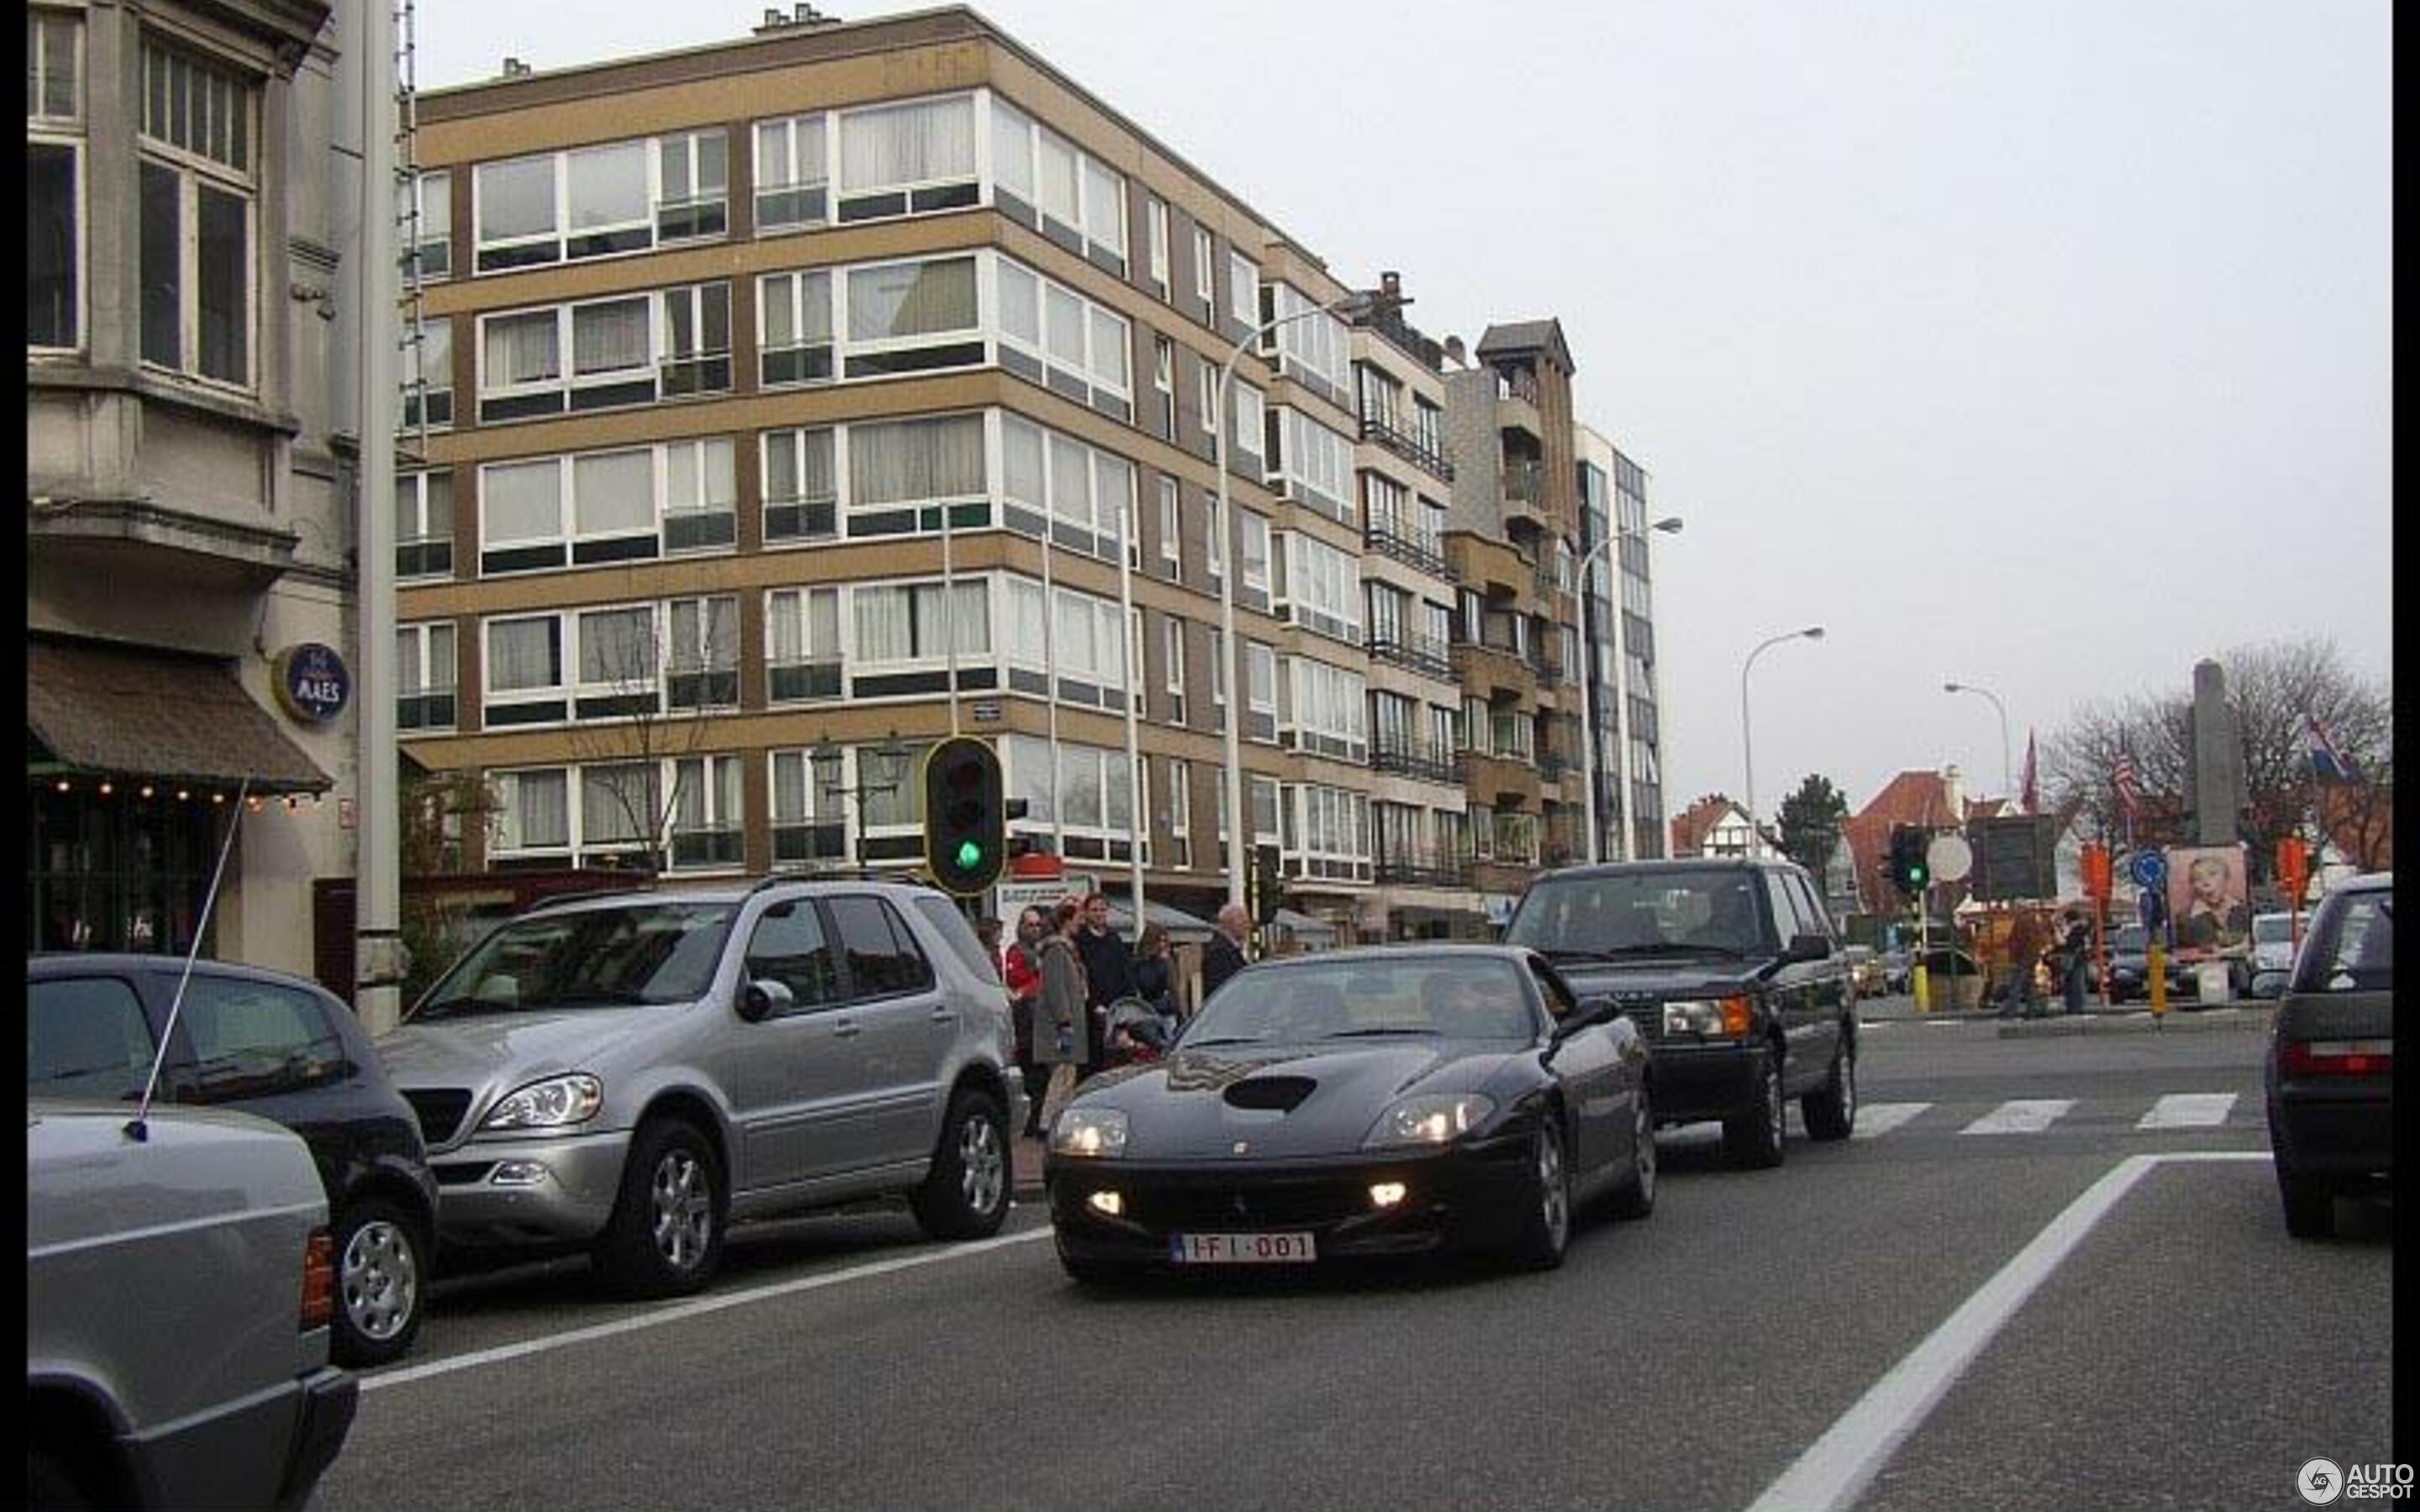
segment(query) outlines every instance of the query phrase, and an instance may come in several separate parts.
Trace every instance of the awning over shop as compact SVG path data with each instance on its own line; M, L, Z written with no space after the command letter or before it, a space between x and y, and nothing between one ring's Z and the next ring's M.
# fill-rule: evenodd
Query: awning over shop
M1276 911L1273 920L1275 927L1285 931L1306 943L1320 942L1334 943L1337 932L1332 925L1292 909L1281 908Z
M1167 930L1171 942L1176 944L1206 942L1215 931L1212 925L1173 907L1146 899L1144 904L1145 922L1158 924ZM1110 928L1117 933L1131 938L1133 933L1131 912L1125 900L1111 895L1109 909Z
M28 644L27 710L34 762L48 761L66 770L177 779L231 787L246 779L256 793L323 792L334 783L242 688L223 661L151 650L37 640Z

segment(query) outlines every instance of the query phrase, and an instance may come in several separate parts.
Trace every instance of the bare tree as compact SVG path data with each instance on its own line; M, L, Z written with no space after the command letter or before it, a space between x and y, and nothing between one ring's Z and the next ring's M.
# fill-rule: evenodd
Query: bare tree
M710 710L737 705L735 630L725 599L689 599L621 609L582 611L579 629L578 683L604 690L583 701L570 732L570 745L583 766L577 795L584 815L601 812L614 819L614 837L634 846L634 863L651 874L660 870L683 804L699 799L690 783L706 780Z

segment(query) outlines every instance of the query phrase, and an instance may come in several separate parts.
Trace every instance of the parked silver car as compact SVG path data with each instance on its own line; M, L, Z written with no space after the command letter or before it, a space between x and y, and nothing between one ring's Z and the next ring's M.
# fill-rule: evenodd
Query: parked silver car
M779 879L728 888L613 894L543 906L497 927L436 983L379 1048L394 1081L416 1110L440 1187L439 1232L449 1250L587 1249L609 1285L634 1295L672 1295L704 1287L718 1266L727 1223L893 1194L908 1196L920 1225L934 1238L979 1238L998 1230L1010 1200L1009 1133L1023 1105L1008 1076L1014 1047L1005 993L957 904L939 892L894 882Z
M27 1234L28 1506L42 1507L298 1507L341 1448L358 1400L356 1378L327 1364L337 1282L325 1192L309 1149L296 1134L250 1115L221 1109L154 1106L132 1135L132 1103L27 1101Z

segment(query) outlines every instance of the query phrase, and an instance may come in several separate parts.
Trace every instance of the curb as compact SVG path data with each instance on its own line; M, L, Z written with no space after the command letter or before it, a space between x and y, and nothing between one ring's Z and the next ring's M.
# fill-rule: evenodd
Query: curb
M2172 1009L2164 1017L2154 1017L2147 1010L2120 1016L2109 1016L2009 1023L1998 1027L1997 1039L2076 1036L2086 1034L2141 1034L2267 1031L2274 1013L2267 1005L2230 1004L2183 1013Z

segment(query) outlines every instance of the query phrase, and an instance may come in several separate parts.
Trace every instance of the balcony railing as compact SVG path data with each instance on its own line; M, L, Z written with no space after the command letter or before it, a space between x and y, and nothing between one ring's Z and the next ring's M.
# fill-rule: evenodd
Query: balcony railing
M1446 562L1441 536L1419 531L1381 517L1371 521L1365 531L1365 542L1372 550L1448 580L1459 579Z
M1415 434L1404 430L1385 417L1366 414L1361 417L1361 439L1375 443L1413 463L1441 481L1452 482L1455 469L1448 456Z
M1366 643L1368 653L1373 660L1386 662L1443 680L1450 680L1453 676L1450 647L1430 637L1407 633L1373 633Z
M1377 884L1449 887L1467 886L1470 861L1446 851L1427 847L1408 846L1390 849L1382 842L1374 861L1373 879Z
M1368 762L1374 772L1399 774L1449 785L1461 783L1464 775L1460 754L1443 744L1403 739L1389 740L1383 736L1372 745Z

